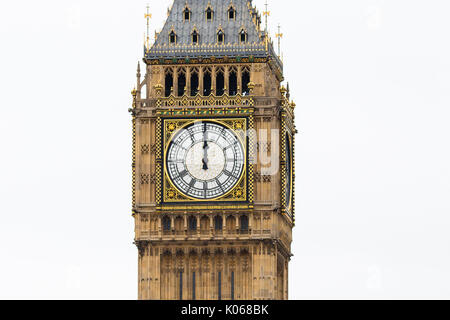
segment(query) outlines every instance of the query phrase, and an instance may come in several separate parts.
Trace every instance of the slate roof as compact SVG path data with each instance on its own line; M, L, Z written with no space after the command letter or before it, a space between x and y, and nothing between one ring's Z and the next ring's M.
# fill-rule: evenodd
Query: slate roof
M174 0L165 24L154 43L149 50L145 49L145 57L149 59L172 58L214 57L246 57L250 56L259 57L271 56L282 70L282 64L278 57L275 53L271 42L266 46L264 31L259 31L255 22L261 19L251 0ZM225 35L224 44L217 44L217 33L221 29ZM199 35L199 45L192 45L192 33L195 29ZM206 10L210 6L214 13L212 22L206 20ZM231 6L236 10L236 20L229 20L228 11ZM240 31L244 29L248 36L245 44L240 42ZM176 35L176 44L170 44L169 35L173 30ZM185 22L184 11L186 7L190 10L190 20Z

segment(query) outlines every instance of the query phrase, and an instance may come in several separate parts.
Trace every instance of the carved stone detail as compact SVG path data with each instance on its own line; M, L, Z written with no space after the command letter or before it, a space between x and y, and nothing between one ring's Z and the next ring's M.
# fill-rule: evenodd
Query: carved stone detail
M141 145L141 153L144 155L149 154L150 148L151 147L147 144L143 144L145 145Z
M141 184L142 185L148 185L150 181L150 175L148 174L141 174L140 178Z

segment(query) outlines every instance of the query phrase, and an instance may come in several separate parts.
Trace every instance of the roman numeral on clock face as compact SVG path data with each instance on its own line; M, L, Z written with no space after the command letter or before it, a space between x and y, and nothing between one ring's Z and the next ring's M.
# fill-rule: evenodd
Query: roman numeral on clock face
M179 175L182 179L183 178L189 174L186 170L183 170L183 171L179 173Z

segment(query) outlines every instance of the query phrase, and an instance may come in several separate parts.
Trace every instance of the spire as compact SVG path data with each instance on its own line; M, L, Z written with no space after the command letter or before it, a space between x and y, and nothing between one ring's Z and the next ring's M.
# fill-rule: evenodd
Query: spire
M270 16L270 11L268 11L268 5L267 0L266 0L265 5L265 12L264 10L263 14L265 17L265 30L267 34L268 32L268 16Z
M289 81L287 84L287 90L286 97L289 101L290 97L290 92Z
M145 17L147 21L147 27L146 40L146 44L147 50L149 49L150 41L150 20L152 17L151 13L150 12L150 8L148 4L147 7L147 13L146 11Z
M137 89L138 98L140 98L140 94L141 78L141 72L140 65L139 61L137 66L136 81L136 85L135 90L137 87L138 91Z
M283 33L281 33L281 27L279 23L278 26L278 34L277 32L276 36L278 39L278 55L281 59L281 38L283 37Z

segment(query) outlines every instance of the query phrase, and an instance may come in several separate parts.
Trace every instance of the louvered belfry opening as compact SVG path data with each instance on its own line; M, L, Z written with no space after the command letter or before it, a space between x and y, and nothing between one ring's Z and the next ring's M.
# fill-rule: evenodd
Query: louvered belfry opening
M236 68L232 68L230 71L229 76L229 87L230 85L229 91L229 95L232 96L236 96L238 92L238 81Z
M204 90L203 95L205 96L209 96L212 92L212 79L211 72L209 68L207 68L204 72L203 82Z
M249 95L250 91L248 86L250 82L250 72L248 69L244 69L242 73L242 91L243 95Z
M168 70L167 71L165 77L165 97L169 97L171 95L173 86L173 73L170 69Z
M216 75L216 94L217 96L221 96L224 95L225 91L225 78L224 73L222 69L219 69L219 70Z
M192 72L191 70L190 88L190 95L192 96L196 96L199 92L199 76L197 70L193 70Z
M184 95L186 87L187 82L186 81L186 72L184 68L182 70L181 68L178 74L178 96L180 97Z

